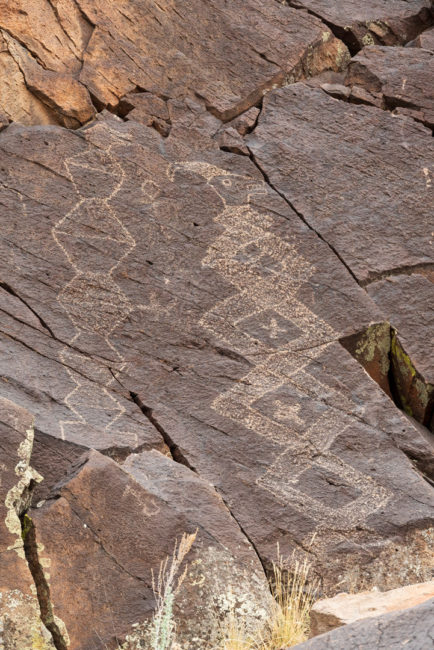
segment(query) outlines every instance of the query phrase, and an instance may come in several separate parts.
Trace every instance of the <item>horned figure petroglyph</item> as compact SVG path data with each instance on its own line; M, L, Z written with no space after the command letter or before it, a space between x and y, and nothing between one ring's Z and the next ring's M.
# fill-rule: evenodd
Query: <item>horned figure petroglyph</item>
M255 210L250 203L253 196L266 193L265 184L202 162L179 162L171 170L172 179L177 169L200 174L214 190L224 206L216 220L225 230L209 248L202 264L213 268L238 290L212 307L201 319L201 325L219 341L245 357L253 364L253 369L229 390L215 399L212 406L216 412L273 441L281 447L281 452L257 483L287 504L309 515L320 525L340 527L356 525L387 502L390 497L389 492L368 476L362 474L330 451L331 444L353 421L349 415L354 409L354 404L343 394L316 379L307 371L337 336L332 327L297 299L297 292L316 270L298 251L296 243L277 237L272 231L273 219ZM333 507L306 494L298 485L304 473L312 468L336 477L351 488L353 499L339 507ZM307 425L299 404L308 396L317 397L318 412L311 423ZM278 394L290 386L293 404L284 404ZM275 407L272 416L264 414L264 403L268 400ZM336 405L332 407L321 401L324 395Z
M110 335L135 307L114 281L112 273L124 258L132 251L136 244L131 235L121 222L110 203L119 191L124 179L123 169L111 154L110 147L106 150L89 150L69 158L64 163L78 196L78 200L75 206L53 226L52 235L75 272L74 278L58 293L57 299L67 313L77 331L59 355L76 387L63 399L75 417L60 423L62 437L65 438L66 431L79 433L85 425L94 423L98 428L108 431L123 414L125 409L108 388L115 378L104 364L92 364L90 358L79 351L93 340L97 342L100 355L111 361L119 372L125 364L122 356L110 341ZM72 372L71 368L83 369L83 373ZM90 372L93 381L84 379Z

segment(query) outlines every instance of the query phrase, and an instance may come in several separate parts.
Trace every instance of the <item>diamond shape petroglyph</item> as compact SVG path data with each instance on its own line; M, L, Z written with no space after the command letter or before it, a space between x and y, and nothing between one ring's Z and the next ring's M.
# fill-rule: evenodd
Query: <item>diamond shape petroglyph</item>
M52 233L54 239L65 255L76 275L58 294L57 299L65 310L77 330L69 343L79 345L82 349L98 340L98 347L104 354L108 352L118 368L124 367L124 359L109 339L113 330L127 318L134 306L113 279L112 272L137 244L121 221L110 203L122 186L125 175L120 163L113 157L110 146L105 150L87 150L66 160L65 167L77 194L77 201L74 207L53 226ZM109 388L113 380L112 374L90 363L84 355L75 354L70 367L79 366L81 374L67 370L75 386L64 399L72 414L72 418L59 423L62 435L81 440L88 435L86 427L91 427L108 432L114 423L122 416L124 409ZM71 350L67 347L60 352L60 358L64 363ZM82 377L82 374L101 383L97 386Z
M109 336L116 326L122 322L134 308L134 307L110 275L102 274L79 274L60 292L58 299L67 312L77 329L98 333L105 338Z
M319 526L326 525L341 527L358 524L388 501L391 493L332 453L332 444L354 420L343 413L352 413L353 404L343 395L310 375L309 366L317 362L322 352L337 337L334 329L305 305L299 297L299 290L317 270L298 250L296 242L286 241L271 232L271 218L257 212L250 204L252 181L203 163L178 163L183 167L202 176L215 190L223 204L223 210L215 219L225 230L209 248L202 264L212 268L233 285L234 293L211 307L201 318L200 324L221 343L231 347L251 362L252 368L241 380L214 400L212 407L216 412L276 444L280 450L269 467L256 481L257 485L269 491L278 499L303 513L309 512ZM313 469L318 476L322 474L339 477L347 485L348 501L331 506L304 492L303 477ZM332 407L322 400L325 395L339 405ZM297 404L309 403L306 414ZM294 397L286 396L289 389ZM235 184L238 192L232 191Z
M128 231L118 219L114 211L105 200L97 199L93 200L82 201L55 226L53 230L56 240L63 250L72 266L80 273L110 273L134 247L135 243Z

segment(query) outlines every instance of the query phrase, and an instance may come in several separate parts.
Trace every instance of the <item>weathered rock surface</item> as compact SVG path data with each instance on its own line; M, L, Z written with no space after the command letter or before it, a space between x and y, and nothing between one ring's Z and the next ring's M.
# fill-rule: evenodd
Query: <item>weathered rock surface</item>
M198 149L195 135L179 137L174 128L166 139L149 127L104 116L93 126L77 133L57 128L9 127L0 137L5 160L3 201L12 217L4 224L1 261L14 283L5 293L4 342L4 391L34 409L39 432L71 445L71 460L78 447L95 447L119 459L142 448L167 450L215 486L267 566L275 556L277 541L283 554L310 552L325 593L335 593L336 585L393 587L429 577L431 558L432 489L421 477L403 451L432 471L432 448L338 341L360 334L362 363L388 340L389 328L373 329L384 334L384 341L365 339L373 324L381 325L383 316L330 249L265 182L249 158L204 148L205 134ZM30 235L23 243L22 230L27 222Z
M419 650L431 647L434 633L434 598L425 603L401 612L396 612L366 620L360 621L344 626L296 646L297 650L399 650L403 648L407 650Z
M393 325L396 331L392 338L391 359L397 397L406 412L428 427L434 428L433 416L434 402L434 361L431 353L433 338L434 306L434 277L432 269L428 268L424 272L423 268L411 275L395 275L367 286L368 293L381 308L386 317Z
M342 593L337 595L333 598L320 600L314 604L310 613L310 636L314 637L327 632L338 627L352 623L356 621L410 608L434 598L434 581L412 585L385 592L379 592L375 590L352 594Z
M120 103L118 109L118 113L123 117L137 121L148 126L152 126L164 136L169 135L171 121L167 102L152 93L144 92L142 93L131 93L123 98Z
M115 3L99 0L0 0L0 452L0 645L7 650L136 650L151 647L150 619L157 606L151 578L184 534L197 530L184 581L174 602L178 649L195 650L220 646L219 625L229 612L241 617L250 631L264 618L271 599L266 575L277 555L310 562L322 597L376 587L385 590L432 579L434 532L433 388L432 339L433 266L432 177L434 106L431 87L433 6L431 0L340 0L232 0L125 0ZM359 627L361 648L424 645L429 627L403 635L406 614ZM323 647L356 647L351 625L333 634Z
M75 128L88 121L95 115L95 109L90 99L88 91L80 82L67 74L44 69L27 50L11 37L7 32L3 32L3 37L6 42L8 52L18 67L25 83L25 89L15 86L18 95L11 97L2 98L3 107L13 110L14 105L23 103L23 110L29 100L28 112L32 115L32 105L27 90L34 97L40 100L47 114L54 116L56 122L70 128ZM37 123L34 119L37 115L37 112L30 121Z
M2 387L4 395L11 399L15 398L35 414L37 431L61 440L61 455L66 456L66 468L85 449L91 447L124 457L134 449L155 447L164 451L164 445L160 435L131 401L128 394L116 393L111 387L115 380L110 371L110 358L106 359L106 365L99 360L82 354L79 345L75 347L72 339L77 337L73 330L67 332L69 340L56 339L35 314L35 309L26 304L24 291L19 298L11 293L0 287L0 308L2 312ZM45 476L53 474L53 482L57 482L64 473L65 465L53 464L48 454L37 455L37 469ZM62 314L61 303L54 300L52 308ZM101 346L101 341L97 340L98 352L108 354ZM42 287L45 281L42 274L38 282ZM12 230L16 230L16 226L10 223ZM32 283L31 272L27 279ZM6 266L1 275L6 276ZM58 423L53 431L53 421ZM9 254L15 255L10 247Z
M417 37L419 33L433 23L432 3L428 0L414 0L410 3L405 0L366 0L362 2L355 0L287 0L288 4L295 7L303 7L313 14L318 16L333 28L334 33L345 41L353 53L367 45L377 44L388 45L401 45Z
M359 282L364 283L398 268L432 263L432 163L434 148L430 131L412 119L395 117L384 111L369 107L352 105L333 98L321 91L300 83L275 91L265 99L258 126L247 138L247 143L258 164L275 188L284 196L303 218L337 253Z
M85 123L95 112L91 99L97 107L117 108L122 97L137 90L146 90L161 98L202 97L210 110L225 120L229 120L260 101L264 93L274 87L318 73L325 69L342 69L349 59L348 49L318 18L271 1L237 0L229 4L216 0L197 0L156 3L149 1L127 0L120 8L101 0L66 0L54 3L38 0L30 7L22 0L11 5L6 0L0 1L0 29L6 44L2 53L7 67L13 70L13 94L8 93L0 105L13 119L31 123L60 123L70 127Z
M358 90L362 89L371 95L373 99L367 97L366 102L377 106L381 100L381 106L398 114L407 115L421 122L430 128L434 128L434 92L433 88L434 68L434 52L429 50L414 48L384 47L376 46L365 48L351 60L346 80L346 84L351 87L353 95Z
M6 39L7 35L0 32L0 77L1 93L0 108L2 115L1 126L7 125L11 121L16 121L28 124L43 124L58 123L57 119L50 109L43 104L35 95L30 92L26 86L24 76L15 59L11 56Z
M434 26L417 35L419 36L407 45L410 47L420 47L424 49L430 50L434 50Z
M188 571L176 600L177 639L181 648L199 650L216 641L218 620L232 609L245 615L247 627L253 628L265 616L271 597L259 559L214 489L190 470L154 451L130 456L123 468L108 458L93 450L79 462L73 472L54 492L44 505L30 513L36 532L36 539L50 559L51 598L56 611L64 620L69 636L71 650L89 650L96 647L117 648L129 632L131 647L142 638L146 648L146 626L132 627L149 619L155 605L152 589L152 570L157 574L161 562L173 552L174 541L179 540L183 533L198 531L196 540L188 556Z
M10 401L0 398L0 425L1 429L0 442L1 474L0 493L0 647L6 650L33 650L36 646L42 650L54 650L51 635L40 620L39 607L32 576L25 556L20 517L29 505L29 490L33 482L41 480L40 476L30 467L29 463L33 440L33 418L29 413Z

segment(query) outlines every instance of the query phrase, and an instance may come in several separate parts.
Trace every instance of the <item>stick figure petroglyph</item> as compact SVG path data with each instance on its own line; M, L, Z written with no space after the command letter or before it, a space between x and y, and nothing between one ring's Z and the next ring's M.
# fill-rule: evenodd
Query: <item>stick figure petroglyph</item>
M170 177L174 178L177 169L199 174L216 193L224 207L216 219L224 231L208 249L202 264L214 269L237 289L235 293L217 303L203 315L200 324L217 339L251 361L254 368L229 390L217 397L211 406L216 412L276 443L282 450L266 472L256 480L258 484L286 503L312 517L320 525L341 527L355 525L386 503L391 496L388 491L332 453L329 449L337 437L354 422L347 414L353 411L354 405L345 395L315 379L309 372L309 367L337 337L335 330L298 299L297 292L316 270L299 252L296 242L286 241L274 234L271 228L273 221L269 216L258 213L250 204L254 195L266 192L264 183L219 168L204 162L179 162L171 168ZM299 488L299 481L310 468L337 476L352 489L355 495L350 502L337 508L325 505ZM320 392L332 398L336 407L326 406L307 427L296 404L288 406L283 419L284 404L278 396L279 390L288 386L302 399L309 395L314 397ZM274 415L268 415L261 403L267 397L274 401Z

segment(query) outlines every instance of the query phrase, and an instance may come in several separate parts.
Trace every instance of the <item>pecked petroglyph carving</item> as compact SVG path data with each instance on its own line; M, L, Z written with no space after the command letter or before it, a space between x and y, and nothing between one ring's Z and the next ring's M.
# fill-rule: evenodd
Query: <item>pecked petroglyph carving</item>
M296 295L316 270L301 254L295 241L285 240L273 233L273 219L257 212L251 205L252 197L266 192L264 183L200 162L180 162L168 167L167 176L173 181L177 170L184 169L203 177L216 193L224 207L214 220L222 226L222 234L209 246L202 264L213 269L236 289L233 294L218 302L201 317L200 325L221 343L247 358L253 367L237 384L214 400L212 407L216 412L276 443L281 450L268 470L256 482L283 501L302 511L311 513L318 523L339 526L357 525L390 499L388 491L332 453L331 448L335 440L354 421L345 413L351 413L355 406L344 394L314 378L309 370L338 335L331 326L305 305ZM150 308L131 303L114 280L112 273L137 244L111 207L110 201L120 190L125 176L120 164L112 158L110 147L104 151L80 153L64 163L80 197L73 209L54 226L53 235L75 272L75 276L57 297L77 330L70 343L79 348L81 337L99 337L113 357L120 371L126 362L109 339L113 331L133 310ZM76 386L64 399L74 417L61 422L62 437L69 430L80 429L92 418L107 432L123 414L124 408L109 389L115 378L105 376L106 369L102 367L97 386L67 369ZM353 499L338 507L322 503L307 494L300 487L304 474L313 468L321 473L338 477L352 489ZM300 405L308 395L322 406L308 420ZM81 177L84 167L94 181L81 190L73 178L77 167ZM141 191L152 201L160 190L154 181L144 181ZM79 353L66 346L60 356L68 367L73 355L76 368ZM282 397L282 392L289 389L292 395ZM324 394L334 405L324 404Z
M84 347L87 339L97 337L103 355L110 355L112 364L120 371L125 367L124 359L110 340L110 336L116 327L136 308L113 280L112 274L119 264L136 246L135 241L118 217L110 203L119 191L124 180L124 170L111 154L111 145L107 150L87 151L66 159L65 166L78 195L78 200L75 206L55 224L52 230L53 237L75 272L74 278L58 293L57 299L67 313L77 332L68 343L76 348ZM125 409L109 389L115 378L105 366L94 367L89 357L67 346L60 352L60 358L76 387L63 399L75 417L59 422L63 439L68 431L78 431L89 422L89 415L99 428L109 431L124 413ZM100 385L96 385L71 370L70 366L89 371ZM86 171L88 182L86 186L78 185L80 179Z
M236 292L216 304L202 316L200 324L219 341L241 354L253 364L253 368L229 390L215 399L211 407L218 413L277 443L282 451L256 483L272 493L279 499L313 518L319 527L323 525L339 527L358 525L389 500L391 493L329 451L333 442L352 422L352 418L345 414L354 411L354 404L343 394L313 378L308 369L338 336L332 327L297 299L297 292L316 270L298 251L296 243L279 238L271 232L272 219L255 211L250 204L251 197L265 192L264 184L205 163L186 162L175 165L170 174L172 179L177 168L201 175L218 195L224 207L215 220L224 227L223 233L209 247L202 264L214 269L235 287ZM350 487L354 496L349 502L338 507L327 505L303 492L299 485L304 473L312 469L336 476ZM299 403L308 396L317 398L324 394L333 400L334 408L321 402L321 407L311 423L307 423ZM293 403L285 404L278 393L289 386ZM246 201L240 205L240 195Z

